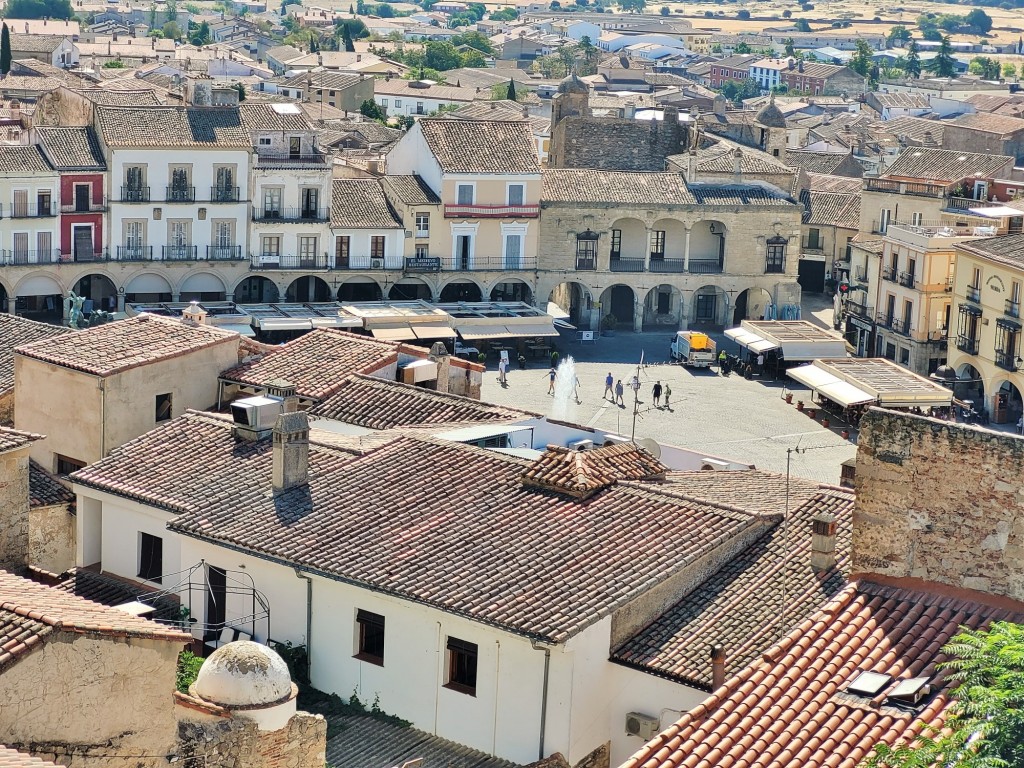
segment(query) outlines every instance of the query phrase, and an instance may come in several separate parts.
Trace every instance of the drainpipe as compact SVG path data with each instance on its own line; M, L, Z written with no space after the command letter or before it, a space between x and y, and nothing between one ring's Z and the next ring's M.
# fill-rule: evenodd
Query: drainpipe
M99 380L99 387L101 395L101 435L100 458L105 458L107 454L106 449L106 431L105 408L105 379L101 378Z
M308 682L312 684L311 668L312 656L311 646L312 612L312 577L304 576L299 569L295 567L294 572L297 578L306 581L306 589L307 593L306 600L306 650L307 654L306 673Z
M543 671L542 692L538 755L538 760L543 760L545 756L544 752L547 707L549 680L550 652L550 647L538 647L536 641L531 641L531 647L537 651L543 651L545 655Z

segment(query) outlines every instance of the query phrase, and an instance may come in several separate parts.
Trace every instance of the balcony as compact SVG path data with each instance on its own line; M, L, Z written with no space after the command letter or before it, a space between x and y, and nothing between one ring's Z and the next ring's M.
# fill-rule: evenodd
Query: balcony
M15 249L3 251L3 262L9 265L26 265L59 263L61 260L59 249L45 249L39 250Z
M213 186L210 192L210 202L217 203L235 203L239 202L240 195L240 191L238 187L225 187Z
M60 212L63 214L88 213L94 213L105 212L107 209L107 202L105 198L100 202L92 202L82 205L76 203L60 206Z
M883 266L881 272L881 276L884 281L893 282L897 282L898 273L895 267L889 266Z
M117 260L122 261L151 261L153 258L153 246L117 246Z
M903 286L910 288L914 288L917 283L914 273L908 273L904 272L899 274L898 283Z
M110 258L109 253L105 250L96 251L90 248L75 249L73 253L62 253L60 260L63 263L90 263L106 261Z
M808 253L819 254L823 253L823 240L819 238L815 239L808 238L804 243L802 247L803 252Z
M1020 302L1012 299L1006 299L1004 313L1005 314L1010 317L1016 318L1020 318Z
M875 320L878 326L885 329L892 329L895 319L893 316L886 313L880 313L876 316Z
M1018 370L1018 365L1017 361L1019 358L1011 351L1000 349L995 349L995 362L997 366L1013 373Z
M854 279L859 283L867 284L868 280L867 271L866 267L857 267L854 273Z
M717 259L690 259L688 265L688 272L692 274L721 274L724 270L723 260Z
M610 271L615 272L628 272L632 273L639 272L643 272L645 267L645 260L642 258L616 258L614 257L610 259L609 266Z
M325 222L329 220L329 211L325 208L318 208L299 207L295 208L254 208L252 212L252 220L262 222L299 223L306 223Z
M456 271L514 271L537 270L537 261L536 257L527 258L521 257L517 259L505 258L498 256L475 256L468 262L459 260L450 268ZM450 269L445 265L443 269Z
M577 256L576 261L576 271L592 271L596 270L596 257L591 256L589 257L585 257Z
M847 314L870 320L874 318L874 308L866 303L847 300L846 305L846 310Z
M969 336L958 335L956 345L958 349L972 355L977 355L979 350L979 339L968 337Z
M942 185L914 182L909 182L880 178L867 178L865 187L865 191L929 197L945 197L948 186Z
M993 207L1002 207L1003 203L993 203L986 200L978 200L971 198L952 196L948 196L943 205L944 210L958 212L968 212L972 209L977 209Z
M57 206L52 203L44 203L36 205L20 204L15 204L11 206L9 215L11 219L30 218L38 218L55 216L57 212Z
M187 186L168 186L166 189L165 201L169 203L191 203L195 201L195 187Z
M785 269L784 261L772 260L767 260L765 264L765 274L780 274L784 273Z
M239 260L243 259L240 245L208 245L206 248L206 258L209 260L218 260L222 261Z
M444 207L444 217L449 218L535 218L539 216L539 205L482 205L478 204L460 205L446 205Z
M976 303L980 303L980 286L968 286L966 289L966 297L968 300Z
M286 255L278 253L260 253L253 255L250 259L250 269L259 270L293 269L300 270L326 270L331 268L332 264L326 254L320 255Z
M150 187L121 186L121 197L119 201L129 203L150 202Z
M681 259L673 259L655 258L652 256L649 266L649 271L653 273L683 273L684 261Z
M166 261L194 261L198 259L197 250L197 246L191 245L166 245L162 247L162 258Z
M281 167L294 168L308 167L327 168L327 155L314 150L303 153L281 152L275 152L257 149L256 168L277 168Z

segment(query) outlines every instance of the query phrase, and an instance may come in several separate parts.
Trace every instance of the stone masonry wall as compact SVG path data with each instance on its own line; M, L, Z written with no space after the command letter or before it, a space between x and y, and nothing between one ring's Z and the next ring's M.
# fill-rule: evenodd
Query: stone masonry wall
M688 145L688 128L677 120L647 121L618 118L569 117L562 120L553 128L550 146L549 166L555 168L586 168L610 170L660 172L665 170L667 157L685 151Z
M28 447L0 454L0 568L18 570L28 564L29 544L29 456Z
M76 518L70 512L67 504L33 508L29 514L29 561L32 565L54 573L61 573L75 565L76 543Z
M923 417L872 409L861 422L857 463L857 497L854 518L852 572L925 579L953 586L1024 600L1024 439Z
M287 727L275 732L261 732L254 722L238 717L229 717L184 719L179 723L178 736L184 768L208 768L215 765L219 768L324 768L326 756L326 720L321 716L298 711L290 720Z

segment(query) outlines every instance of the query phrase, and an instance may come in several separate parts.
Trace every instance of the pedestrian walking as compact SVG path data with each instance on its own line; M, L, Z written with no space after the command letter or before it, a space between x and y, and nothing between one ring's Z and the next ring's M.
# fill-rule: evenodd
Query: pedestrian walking
M552 352L550 357L551 363L551 368L557 368L559 360L559 354L556 350Z
M619 405L624 407L623 395L624 393L624 387L620 378L615 385L615 402Z
M518 363L521 370L526 370L527 360L523 353L518 354Z
M504 387L507 383L506 373L507 371L507 364L508 366L507 359L503 358L499 361L498 368L498 374L499 372L498 380Z
M764 370L764 354L760 353L757 358L757 364L758 374L763 376Z
M610 396L610 399L614 402L615 399L613 387L614 383L613 373L609 372L606 377L605 382L605 389L603 397Z
M660 407L660 403L662 392L662 386L660 381L656 381L652 389L653 400L655 407Z
M556 370L555 366L550 368L549 375L549 387L548 394L553 395L555 390Z
M630 387L634 392L638 400L638 394L640 387L640 383L637 375L634 375L631 379L630 383Z
M664 394L665 408L671 411L670 405L671 389L668 383L664 384L663 396Z
M728 365L727 367L728 358L727 354L724 349L719 352L718 358L718 362L721 373L728 373Z
M578 391L580 383L578 376L574 376L575 381L574 382L574 392L575 400L577 404L581 404L581 400L580 400Z

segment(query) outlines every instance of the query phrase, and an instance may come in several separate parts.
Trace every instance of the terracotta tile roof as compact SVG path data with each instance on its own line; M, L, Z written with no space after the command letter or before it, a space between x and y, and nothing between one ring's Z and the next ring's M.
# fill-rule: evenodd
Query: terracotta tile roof
M545 489L584 499L621 481L654 479L666 474L667 468L643 448L631 443L604 445L589 451L580 451L550 444L542 455L530 464L522 477L523 485Z
M54 167L60 170L77 170L81 169L98 170L106 170L106 164L95 132L90 127L76 128L40 127L36 129L37 139L45 156Z
M860 228L861 198L860 192L853 194L822 192L811 190L803 190L800 195L800 202L804 205L803 223L808 225L825 226L833 226L855 230Z
M922 94L895 92L890 93L872 93L870 98L874 100L882 107L919 108L930 108L930 103L928 97Z
M987 133L997 134L1001 136L1007 136L1024 131L1024 119L1000 114L984 113L971 113L962 115L950 121L949 125Z
M720 142L697 151L697 172L733 174L735 169L734 154L737 145L726 142ZM792 173L792 169L780 160L760 151L749 148L741 148L741 173L746 174L778 174Z
M720 205L731 207L756 205L761 206L793 206L793 202L787 198L763 188L755 186L726 186L693 184L690 188L696 200L697 205L703 206Z
M341 386L345 378L353 374L371 374L398 362L398 344L329 328L317 329L283 345L259 359L243 363L222 373L220 378L230 382L262 388L266 383L275 379L283 379L294 385L300 397L317 400L326 398Z
M62 335L71 332L68 328L37 322L6 313L0 313L0 394L14 388L14 350L18 347L29 343Z
M0 745L0 768L54 768L55 763Z
M154 86L147 88L145 82L133 77L130 90L115 82L104 83L102 88L84 89L75 92L98 105L117 107L143 107L154 106L163 104Z
M69 505L75 501L75 496L67 486L48 472L40 465L33 460L29 464L29 477L30 507L35 508L59 505Z
M140 366L186 354L218 344L238 344L238 335L212 326L189 324L176 319L168 319L153 315L142 315L101 326L24 345L16 349L16 354L99 376L108 376Z
M824 174L831 174L841 166L849 155L844 152L817 152L802 150L787 150L785 156L786 164L794 168L802 168L809 172Z
M725 765L755 765L764 768L798 765L804 768L857 768L877 744L911 740L926 722L941 728L949 708L949 677L935 669L947 657L941 650L962 627L980 628L995 620L1024 621L1024 606L1013 611L964 598L864 582L850 584L828 605L808 619L702 703L648 743L625 763L623 768L708 768ZM940 691L927 698L916 712L886 705L883 698L898 680L931 675ZM861 671L884 673L896 679L874 700L844 692Z
M278 111L273 104L246 101L238 106L238 116L244 129L250 132L267 131L287 131L308 132L313 129L302 110L294 110L291 105Z
M342 134L359 134L370 144L390 144L401 137L403 131L385 126L375 121L368 120L360 121L352 121L332 120L326 123L326 132L336 132Z
M1007 156L964 152L922 147L907 147L885 170L883 177L909 178L915 180L953 183L972 176L991 177L1000 175L1002 171L1011 169L1015 158Z
M12 52L17 53L27 52L50 53L54 51L62 45L66 38L61 35L27 34L10 33Z
M180 619L181 607L177 596L164 593L113 576L84 569L73 568L60 575L60 579L53 588L102 605L112 607L134 601L146 602L157 610L147 618L159 622L172 622Z
M941 145L943 140L945 122L910 116L901 116L885 122L873 124L872 129L876 126L880 130L898 137L905 136L914 141L923 142L926 138L925 134L930 133L932 138L937 145Z
M859 195L863 187L863 181L858 178L839 176L809 172L807 178L810 190L817 192L842 193Z
M712 678L707 646L710 641L725 647L727 675L737 674L775 641L816 611L844 587L849 570L853 503L853 494L829 489L820 491L812 484L799 480L791 490L791 516L734 558L656 620L612 652L612 660L710 691ZM837 567L820 576L809 567L812 519L821 512L833 513L837 522ZM746 489L746 498L733 498L732 503L746 506L768 502L773 511L784 505L785 492L778 482L765 486L753 481L747 488L744 482L728 490L712 486L699 491L705 497L727 502L734 492ZM732 473L699 473L720 478ZM784 483L784 476L771 476Z
M444 173L526 174L540 174L540 169L535 140L528 124L520 121L475 121L429 118L424 118L417 123L430 150Z
M192 641L190 635L147 619L136 617L126 612L98 604L57 589L38 584L5 571L0 571L0 671L17 662L27 654L41 647L55 633L64 632L161 639L181 643Z
M335 392L309 411L313 415L376 430L425 425L445 425L455 423L494 422L535 418L538 414L493 405L469 398L356 374L344 380Z
M378 179L333 179L331 222L332 228L349 229L386 229L401 228L402 224L386 199L381 183Z
M633 204L693 205L697 202L680 173L652 173L574 169L546 169L543 174L542 202Z
M1024 266L1024 234L1012 234L970 241L958 244L958 248L970 253L999 263L1008 266L1018 268Z
M400 201L409 205L438 205L442 202L439 197L420 176L412 175L385 176L383 181L393 192Z
M170 147L190 147L216 149L248 149L252 146L249 132L243 123L238 109L227 107L211 108L164 106L148 106L142 109L105 106L97 106L96 111L96 125L106 145L112 147L159 148Z
M38 146L34 145L0 145L0 173L9 173L22 175L28 173L42 173L55 175L55 172L46 160Z
M562 641L738 535L756 534L774 520L725 506L684 499L642 483L619 483L583 501L522 485L521 476L530 464L513 456L455 443L403 437L357 457L310 442L308 485L271 496L272 442L235 443L228 421L190 412L119 448L108 457L72 475L75 482L179 513L168 526L188 536L218 542L363 587L419 602L532 637Z
M36 440L44 438L43 436L32 433L26 432L5 427L0 427L0 453L21 448Z

